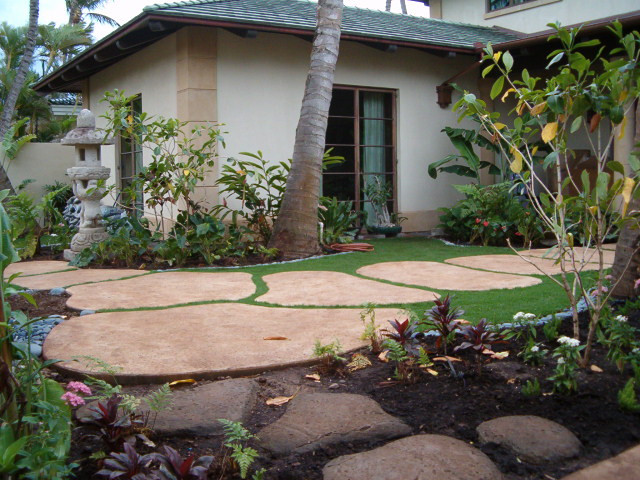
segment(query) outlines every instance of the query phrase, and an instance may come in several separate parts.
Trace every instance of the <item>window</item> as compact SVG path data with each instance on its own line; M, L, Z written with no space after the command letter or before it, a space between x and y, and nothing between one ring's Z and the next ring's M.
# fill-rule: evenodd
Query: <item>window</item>
M132 138L124 136L120 136L119 141L119 177L120 189L122 197L122 204L128 206L141 212L143 208L143 196L141 190L135 192L135 198L132 197L130 190L134 178L142 171L143 165L143 160L142 147ZM142 112L142 101L139 94L131 103L130 107L132 116L137 119Z
M498 10L523 4L532 1L536 0L487 0L487 11L490 12Z
M342 201L353 201L356 211L366 210L369 219L375 218L369 201L364 193L364 186L374 181L376 177L392 186L393 196L389 203L389 211L395 211L396 199L395 177L396 151L395 116L395 92L390 90L368 89L356 87L334 87L329 116L326 140L326 149L333 148L332 154L344 157L345 161L329 167L323 174L322 195L336 197Z

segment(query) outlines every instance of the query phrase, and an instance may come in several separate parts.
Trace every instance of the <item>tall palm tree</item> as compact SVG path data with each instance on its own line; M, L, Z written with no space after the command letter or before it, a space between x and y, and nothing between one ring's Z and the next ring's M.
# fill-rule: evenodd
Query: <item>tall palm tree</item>
M26 45L26 35L27 27L14 27L5 22L0 23L0 51L2 52L4 67L8 69L13 69L18 66Z
M317 24L311 54L310 65L296 135L292 163L279 215L275 222L273 234L269 243L270 248L277 248L285 258L301 258L313 255L319 251L318 232L318 207L328 115L332 94L335 69L338 58L343 6L343 0L319 0L317 10Z
M92 29L91 25L87 26L83 24L72 25L68 24L57 27L53 22L46 25L39 25L39 39L38 43L41 48L39 57L46 62L43 68L43 77L59 66L70 57L78 53L80 46L92 44L91 35Z
M406 0L400 0L400 2L402 14L407 14ZM391 9L392 0L386 0L386 10L388 13Z
M108 2L110 0L65 0L67 11L69 15L68 25L76 25L82 23L85 19L85 14L90 21L94 21L98 23L105 24L115 27L119 26L118 22L108 16L93 12L92 11Z

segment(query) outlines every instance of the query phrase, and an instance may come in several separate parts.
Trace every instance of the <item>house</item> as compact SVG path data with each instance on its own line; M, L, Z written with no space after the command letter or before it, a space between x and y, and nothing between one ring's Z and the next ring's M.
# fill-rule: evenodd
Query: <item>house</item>
M635 0L600 2L591 0L434 0L418 0L431 5L433 19L348 7L344 9L341 46L327 136L327 146L347 160L323 173L323 194L354 201L360 210L366 202L361 188L368 175L381 175L394 186L394 210L407 218L404 231L426 231L438 225L438 208L454 203L458 197L451 185L461 179L446 174L433 181L427 174L427 164L452 153L449 141L439 130L458 121L450 106L451 82L473 91L488 102L491 79L480 79L479 58L483 45L490 41L499 48L513 49L518 61L541 68L546 50L546 34L535 34L556 17L566 24L606 17L620 17L628 27L638 25L640 15ZM118 89L140 96L134 106L148 113L193 122L219 122L225 124L226 156L261 150L274 163L291 157L315 24L316 4L305 0L198 0L146 7L142 13L40 81L36 87L40 92L82 92L84 106L100 116L106 108L100 101L106 91ZM120 186L149 159L124 141L103 149L103 164L112 168L112 182ZM198 193L211 204L219 203L214 172ZM598 35L605 21L594 21L591 32Z

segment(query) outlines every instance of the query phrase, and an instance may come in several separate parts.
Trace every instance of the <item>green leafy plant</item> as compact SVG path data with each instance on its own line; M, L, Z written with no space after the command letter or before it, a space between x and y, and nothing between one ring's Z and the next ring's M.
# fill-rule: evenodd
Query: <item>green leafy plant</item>
M628 317L621 315L614 316L610 315L605 315L602 322L603 329L599 331L598 335L600 343L607 347L607 357L610 361L614 362L620 372L624 369L629 354L635 346L636 340L638 337L638 330L628 323Z
M536 315L531 313L517 312L513 317L512 326L502 331L502 334L505 340L513 339L517 341L524 338L527 343L534 340L537 336L537 332L535 324Z
M363 323L365 329L361 337L362 340L368 340L370 344L369 348L372 353L377 354L382 351L382 343L383 341L380 329L376 323L376 316L375 305L371 304L368 304L365 309L360 312L360 317Z
M545 337L548 342L554 342L559 336L559 329L563 320L555 316L543 325L542 330Z
M403 345L398 341L392 338L388 338L383 341L383 346L387 351L387 359L395 364L394 374L394 378L404 383L409 383L416 380L417 376L414 368L415 362L413 358L409 354Z
M637 399L635 389L635 379L631 378L626 383L624 387L619 391L617 395L618 403L621 409L630 412L640 412L640 404Z
M247 477L250 467L259 455L257 451L251 447L247 446L247 442L257 437L247 430L241 423L232 421L225 419L218 419L219 422L222 423L225 436L224 445L231 450L230 456L238 467L240 476L243 479ZM255 473L253 478L261 478L264 472L263 470Z
M410 317L402 321L396 319L389 321L392 329L383 329L382 332L383 336L400 344L406 352L413 356L416 356L418 351L417 338L419 334L417 329L418 325Z
M564 336L557 339L558 345L554 350L552 355L557 361L556 367L553 375L549 378L553 383L554 392L565 394L569 394L577 392L578 388L577 377L578 363L580 359L580 351L585 348L578 340Z
M524 348L519 354L522 358L525 363L535 366L541 365L547 353L546 349L542 348L542 344L536 342L531 338L527 343Z
M28 143L37 136L33 134L20 135L19 132L30 119L26 117L12 124L5 133L2 142L2 149L6 158L2 161L2 168L7 170L11 161L12 161L16 158L18 153L23 146Z
M342 202L334 197L320 197L319 213L319 220L322 224L321 237L322 243L328 245L335 243L348 243L352 242L358 232L357 223L359 216L353 209L353 202L346 201Z
M537 397L541 395L541 386L537 378L532 379L534 380L528 380L522 387L521 391L524 396L529 397Z
M342 347L338 339L336 339L332 342L327 344L323 344L316 338L312 355L320 360L320 370L327 372L332 372L341 368L347 360L340 355Z

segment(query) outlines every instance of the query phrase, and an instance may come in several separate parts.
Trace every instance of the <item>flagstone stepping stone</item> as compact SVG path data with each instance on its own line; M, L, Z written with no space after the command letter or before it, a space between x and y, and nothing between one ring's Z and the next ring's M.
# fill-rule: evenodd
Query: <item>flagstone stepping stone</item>
M540 248L538 249L525 250L518 253L524 256L543 258L554 260L556 260L559 254L557 249ZM581 261L583 257L586 262L593 263L598 263L599 259L596 248L574 247L576 258L577 261ZM604 264L611 266L613 264L615 255L615 247L613 250L607 249L603 249L603 258Z
M357 273L362 275L394 282L446 290L457 290L478 291L496 289L508 289L533 286L542 282L539 278L500 273L486 272L435 262L421 261L402 261L400 262L388 262L369 265L358 269Z
M403 438L369 451L339 457L327 463L323 469L323 480L428 480L441 479L452 480L499 480L503 478L502 474L489 458L479 450L460 440L442 435L425 434Z
M366 396L353 394L304 393L297 396L289 403L286 413L277 421L261 430L258 434L261 445L276 455L310 452L327 446L358 441L370 441L391 439L411 434L411 429L407 424L383 411L377 402Z
M238 272L162 272L121 280L96 284L77 285L67 289L72 296L66 303L70 308L98 310L160 307L205 301L226 300L238 300L252 295L256 290L251 274Z
M76 270L76 268L71 266L66 261L46 260L41 261L26 261L10 264L5 270L5 277L21 272L21 276L37 275L68 270Z
M220 303L189 306L160 310L102 313L72 318L55 327L46 338L43 351L44 358L67 360L55 367L75 376L84 373L100 374L84 362L70 361L75 357L86 355L94 356L122 369L115 377L121 384L150 383L162 383L182 378L211 379L223 376L242 376L295 365L313 364L316 360L312 355L315 339L325 344L338 339L345 351L365 346L366 342L360 339L362 323L357 309L303 309L267 307L233 303ZM397 316L397 309L376 309L376 318L383 324Z
M173 391L171 409L160 412L156 418L153 430L158 433L183 436L198 436L219 435L223 434L222 424L217 419L224 419L244 423L249 419L250 414L256 403L258 386L255 380L244 378L218 381L183 390L178 389Z
M273 304L290 306L301 305L309 305L332 306L337 305L356 306L368 303L382 304L426 302L436 300L440 296L433 292L413 288L396 286L359 278L345 273L325 271L299 271L295 272L285 272L267 275L262 277L270 291L255 300Z
M15 281L16 284L26 288L40 290L48 290L58 287L66 287L77 284L89 282L100 282L134 276L139 276L148 273L143 271L130 269L80 269L76 270L23 277L18 277Z
M624 480L636 480L640 478L640 445L627 450L616 456L593 465L564 477L562 480L603 480L607 479Z
M529 463L540 464L561 460L577 456L580 452L582 445L576 436L569 430L557 423L541 417L528 415L517 415L501 417L481 423L476 429L481 443L496 443L509 449L521 459Z
M617 247L617 244L604 244L602 249L609 250L615 251Z
M458 257L445 260L446 263L457 265L465 267L506 273L530 275L532 274L541 275L544 273L552 275L561 273L560 265L556 265L554 260L550 259L534 257L527 257L527 260L521 258L516 255L498 254L492 255L485 255ZM598 268L597 264L589 263L584 266L583 271L594 270Z

